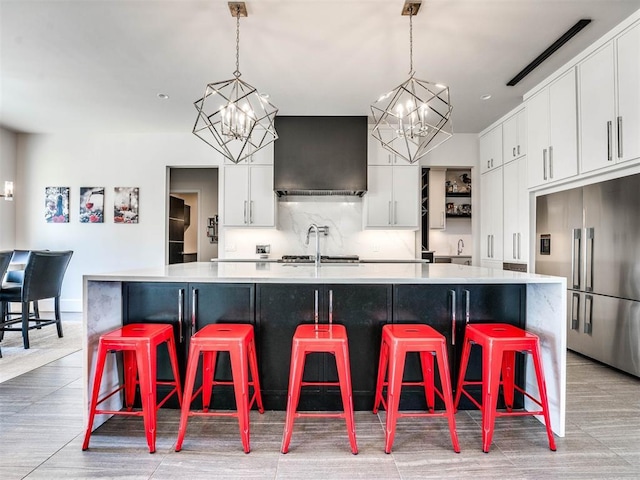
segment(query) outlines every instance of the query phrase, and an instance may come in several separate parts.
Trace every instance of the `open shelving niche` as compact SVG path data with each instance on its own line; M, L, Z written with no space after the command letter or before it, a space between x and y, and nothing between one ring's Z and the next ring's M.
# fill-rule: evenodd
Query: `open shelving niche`
M445 189L446 217L451 219L455 218L466 219L470 219L472 214L471 196L472 186L470 169L447 169L445 179Z

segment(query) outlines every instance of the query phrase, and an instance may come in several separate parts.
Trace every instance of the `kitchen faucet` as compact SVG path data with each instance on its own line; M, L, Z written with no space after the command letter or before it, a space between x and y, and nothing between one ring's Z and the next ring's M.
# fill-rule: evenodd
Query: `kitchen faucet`
M457 249L457 255L461 255L463 250L464 244L464 243L462 239L459 239Z
M327 237L329 228L328 226L319 226L313 222L308 228L307 232L306 237L305 245L309 246L309 237L312 230L315 231L316 237L316 243L315 264L317 268L320 264L321 257L320 250L320 233Z

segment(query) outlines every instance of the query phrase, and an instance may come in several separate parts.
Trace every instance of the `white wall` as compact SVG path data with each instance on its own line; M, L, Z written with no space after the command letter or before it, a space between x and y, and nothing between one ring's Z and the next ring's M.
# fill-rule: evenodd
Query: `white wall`
M5 181L14 181L14 189L16 189L17 137L16 133L0 128L0 191L3 191ZM15 212L17 200L7 201L0 199L0 250L13 250L15 247Z
M61 299L62 311L80 311L82 306L82 275L87 274L140 268L165 264L167 194L167 166L219 166L219 157L212 148L189 133L177 134L42 135L38 134L18 135L18 161L16 191L16 247L30 249L73 250L74 254L65 277ZM140 187L139 224L126 225L113 223L113 189L118 186ZM79 224L79 188L88 186L105 186L105 224ZM44 218L44 191L47 186L70 186L70 224L46 224Z

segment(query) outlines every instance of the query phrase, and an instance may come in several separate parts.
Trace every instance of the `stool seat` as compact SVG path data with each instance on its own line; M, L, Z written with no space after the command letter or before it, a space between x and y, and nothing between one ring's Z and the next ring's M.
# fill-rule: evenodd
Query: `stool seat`
M187 427L188 418L192 416L230 416L238 418L242 444L245 453L250 453L250 436L249 411L255 402L260 413L264 413L260 388L253 326L249 324L211 324L202 328L191 337L178 437L175 448L177 452L181 450ZM236 402L236 412L209 411L214 385L233 385ZM214 380L217 352L228 351L230 357L233 381L218 381ZM200 355L203 357L202 385L193 393ZM192 401L201 392L203 408L201 412L190 410ZM250 398L250 385L255 391ZM249 370L251 374L251 381L249 381Z
M157 410L175 393L181 402L181 389L175 345L172 326L168 324L134 323L113 330L100 336L99 340L95 373L91 396L89 418L82 449L88 448L94 420L96 414L143 416L147 441L150 453L155 453ZM123 351L124 383L98 400L107 353ZM157 381L157 346L167 343L174 381ZM97 409L98 405L124 389L125 410L109 410ZM156 385L169 385L173 387L161 401L157 402ZM142 407L141 411L132 411L137 385L139 386Z
M383 326L377 382L373 413L377 413L381 404L386 409L385 452L390 454L394 438L397 419L404 417L421 417L426 416L447 418L454 451L459 454L460 450L455 423L452 390L448 366L447 349L445 337L430 326L421 324L388 324ZM406 385L420 386L424 388L429 413L399 413L399 404L401 387ZM419 352L423 377L423 382L402 382L403 378L406 354L410 352ZM441 384L441 391L434 387L434 356L437 361ZM436 392L445 405L445 412L435 414L435 396ZM383 387L387 387L386 400L383 394ZM385 382L385 373L389 378Z
M488 453L491 445L496 417L509 416L543 415L545 423L550 449L555 452L556 447L551 425L540 347L539 336L509 324L496 323L486 324L467 324L455 401L456 409L463 394L482 412L483 452ZM515 352L531 354L535 370L539 396L538 400L514 383ZM472 344L476 344L482 347L482 381L466 381L464 377L467 369ZM542 408L535 411L513 411L514 391L518 391ZM482 403L477 402L464 388L471 385L482 385ZM497 411L497 401L501 385L507 412Z
M358 454L355 430L348 344L346 328L342 325L332 324L302 324L297 327L292 340L292 350L285 425L281 451L287 454L289 447L295 418L315 416L316 417L345 418L352 454ZM343 408L343 413L301 413L297 412L302 386L316 386L314 385L335 386L340 386ZM313 352L324 352L333 354L335 358L339 382L307 382L302 380L306 355Z

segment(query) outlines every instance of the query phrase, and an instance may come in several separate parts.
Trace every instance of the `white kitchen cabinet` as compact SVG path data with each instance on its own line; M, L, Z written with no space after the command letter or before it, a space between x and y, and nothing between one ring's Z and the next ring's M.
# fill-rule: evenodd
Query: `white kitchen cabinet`
M480 137L479 142L481 174L501 166L503 161L503 147L502 142L503 138L502 127L502 123Z
M368 167L368 191L365 197L365 228L389 228L418 229L420 216L420 175L419 164L407 165L387 166L374 165Z
M224 167L224 206L223 225L228 226L253 227L275 227L275 195L273 189L273 166L267 165L234 165Z
M529 255L529 200L527 186L526 156L503 165L503 206L504 224L503 247L504 253L503 258L505 262L521 262L528 263Z
M613 42L609 42L578 65L579 93L580 142L581 149L580 172L585 173L615 164L616 155L614 140L616 136L615 108L614 47Z
M481 260L503 260L503 168L498 168L481 175L481 221Z
M616 41L617 53L617 67L618 105L616 122L617 134L616 144L618 161L627 161L640 158L640 35L640 23L637 23L619 36Z
M524 108L512 116L503 123L503 162L507 162L521 157L526 154L527 143L526 114Z
M526 105L527 141L528 187L534 187L575 176L578 172L577 137L577 107L575 70L573 68L527 100Z
M429 229L446 229L446 222L445 193L446 195L445 180L446 170L439 170L431 168L429 171Z
M396 164L405 165L409 162L392 153L383 147L379 141L370 134L369 133L368 142L368 165L394 165ZM383 130L383 134L386 134L386 130Z

